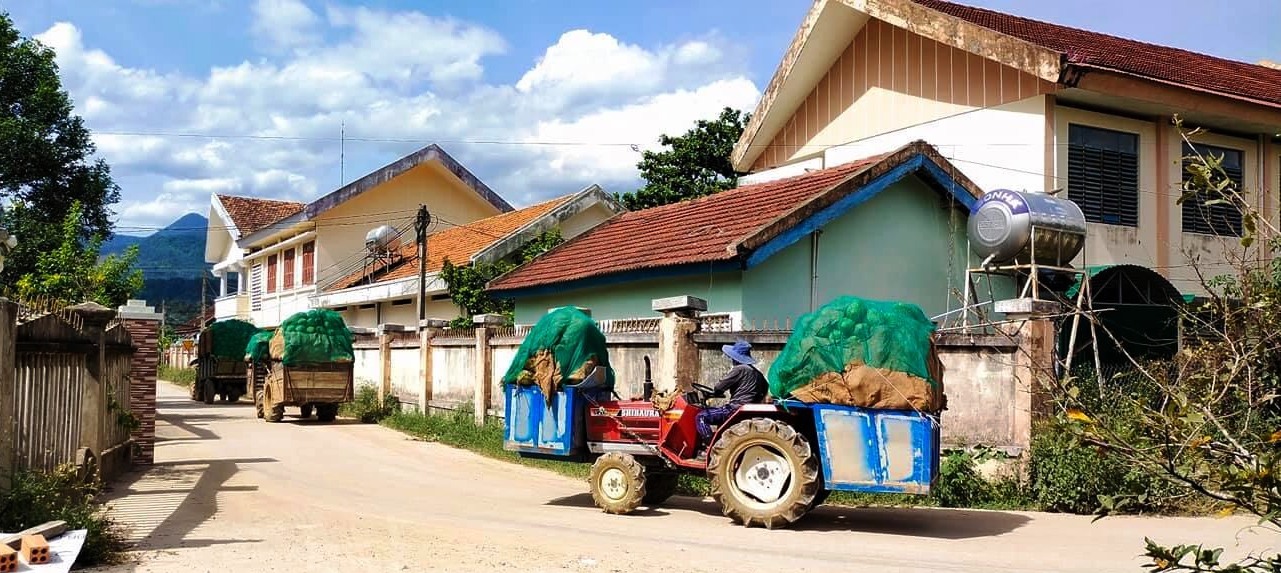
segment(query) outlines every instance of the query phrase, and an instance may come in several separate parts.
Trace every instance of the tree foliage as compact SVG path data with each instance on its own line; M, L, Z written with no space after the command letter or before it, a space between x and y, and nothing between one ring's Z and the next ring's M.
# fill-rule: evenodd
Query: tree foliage
M95 147L81 118L74 113L71 99L61 84L53 51L33 39L22 37L7 14L0 14L0 202L21 202L26 208L7 215L5 224L21 241L8 258L0 283L12 284L15 278L34 271L39 254L55 249L62 237L46 229L59 227L75 202L81 206L77 230L79 238L86 241L94 237L109 237L112 229L110 206L119 201L119 189L112 179L109 168L103 160L94 158Z
M58 233L50 233L57 242L53 249L37 254L34 271L21 276L17 282L17 293L20 298L28 300L43 300L70 305L86 301L93 301L111 308L122 305L143 286L142 272L134 268L138 257L137 247L133 246L120 255L110 255L100 260L101 237L93 237L86 241L82 239L82 212L79 203L73 203L60 225ZM20 210L24 207L19 204L16 208Z
M481 263L459 266L446 259L441 274L447 285L448 292L453 302L464 311L464 315L455 320L453 326L464 327L471 324L471 317L480 314L498 314L506 316L510 322L515 308L511 300L494 298L485 289L489 282L525 263L560 244L564 241L559 229L551 229L542 233L524 245L515 257L491 263Z
M1195 199L1232 205L1242 212L1243 234L1238 244L1223 248L1232 271L1210 277L1196 258L1189 258L1208 296L1206 301L1178 309L1185 328L1203 334L1198 342L1188 342L1173 360L1151 363L1129 359L1132 371L1118 380L1063 380L1053 391L1063 423L1086 446L1099 448L1129 467L1163 479L1221 508L1225 515L1241 511L1256 516L1261 527L1281 532L1281 353L1281 247L1281 235L1224 173L1219 156L1192 155L1179 204ZM1184 545L1168 548L1150 540L1145 551L1153 571L1281 571L1281 555L1253 556L1235 563L1221 562L1221 551ZM1099 497L1101 516L1142 501L1129 496ZM1102 336L1111 336L1100 323Z
M643 152L642 159L637 165L645 185L636 191L617 196L621 203L630 210L638 210L705 196L736 186L740 173L733 168L730 158L734 146L740 137L749 118L748 114L726 107L715 120L699 120L695 126L680 136L661 135L659 142L667 149Z

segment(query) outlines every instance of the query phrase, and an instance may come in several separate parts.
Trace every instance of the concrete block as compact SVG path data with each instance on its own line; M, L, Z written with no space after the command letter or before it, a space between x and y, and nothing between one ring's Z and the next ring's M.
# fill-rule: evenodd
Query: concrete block
M473 316L473 323L477 326L500 326L506 323L506 319L504 316L496 314L482 314Z
M6 545L0 545L0 573L7 573L16 572L18 567L18 551Z
M377 330L380 335L383 334L395 332L407 332L411 330L407 327L399 324L386 323L378 325Z
M427 329L431 328L440 329L448 327L449 321L441 319L425 319L420 321L418 325L420 329Z
M21 553L24 560L30 565L35 565L47 563L50 558L50 552L48 543L44 537L38 534L25 536L22 539Z
M1027 315L1041 315L1056 314L1063 311L1063 307L1059 302L1029 298L1019 298L996 301L994 307L995 312L1010 315L1022 316Z
M652 300L652 310L657 312L670 313L674 313L696 311L702 312L708 310L707 301L697 297L686 295L662 298Z

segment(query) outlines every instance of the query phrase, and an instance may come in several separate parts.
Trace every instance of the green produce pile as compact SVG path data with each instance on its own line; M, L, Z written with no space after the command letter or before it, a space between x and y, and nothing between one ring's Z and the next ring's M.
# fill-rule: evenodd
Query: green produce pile
M780 355L771 365L768 378L771 395L780 398L793 398L810 403L829 403L881 409L896 409L935 412L944 408L942 369L932 342L935 326L915 304L890 301L877 301L845 296L834 300L801 318Z
M329 309L313 309L295 314L284 321L273 336L269 344L271 357L282 361L287 366L321 363L350 362L354 360L353 335L339 314Z
M269 358L269 343L272 336L273 332L269 330L261 330L252 336L246 346L245 351L245 360L257 362L265 360Z
M214 322L200 333L200 350L202 354L207 353L222 358L240 359L244 348L248 341L259 329L252 324L243 320L232 319Z
M536 323L525 338L503 379L503 384L538 385L548 399L560 386L572 386L582 381L598 366L604 367L606 375L605 387L612 388L614 383L614 371L610 365L604 335L589 316L574 308L564 307L548 313Z

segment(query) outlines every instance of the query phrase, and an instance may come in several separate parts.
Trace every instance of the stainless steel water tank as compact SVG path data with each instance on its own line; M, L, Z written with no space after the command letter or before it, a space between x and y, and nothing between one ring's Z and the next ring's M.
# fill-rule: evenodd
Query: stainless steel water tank
M974 207L968 221L968 235L972 250L983 260L990 258L992 264L1029 263L1063 266L1070 262L1083 248L1086 232L1086 221L1080 208L1070 200L1039 193L1030 193L999 189L985 194ZM1036 234L1034 262L1032 237L1034 229Z
M366 236L365 243L367 250L371 251L394 251L400 247L400 241L397 230L388 225L382 225L369 231Z

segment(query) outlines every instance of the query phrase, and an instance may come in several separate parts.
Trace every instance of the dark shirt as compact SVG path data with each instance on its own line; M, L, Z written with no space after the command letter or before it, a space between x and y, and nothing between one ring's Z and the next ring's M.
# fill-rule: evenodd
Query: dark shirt
M767 392L767 381L763 374L753 366L740 364L734 366L714 387L716 395L720 395L727 391L731 393L727 406L740 406L746 404L763 402Z

